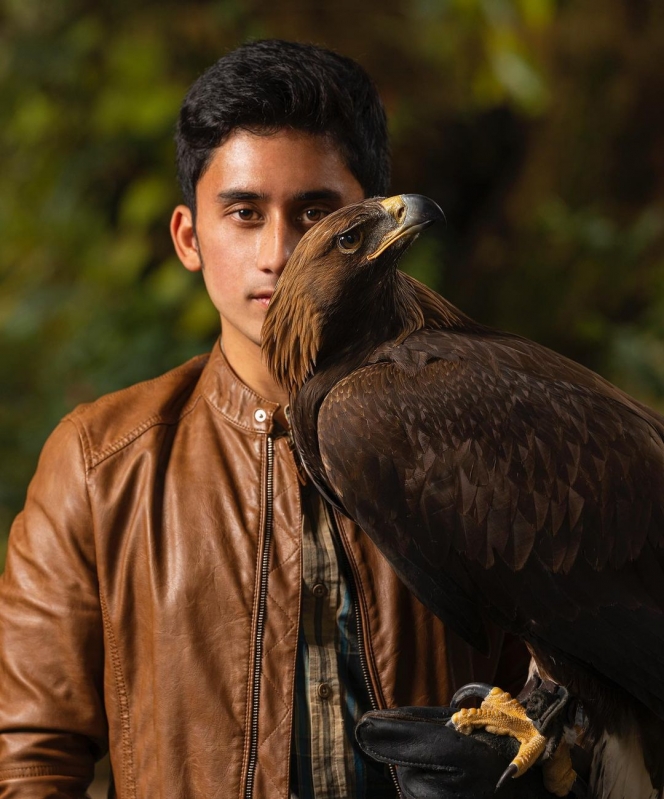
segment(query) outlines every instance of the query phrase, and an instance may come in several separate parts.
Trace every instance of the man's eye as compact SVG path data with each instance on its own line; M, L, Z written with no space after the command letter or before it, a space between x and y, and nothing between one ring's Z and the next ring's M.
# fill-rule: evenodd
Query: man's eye
M329 214L324 209L316 208L305 209L304 215L307 221L315 223L319 221Z
M338 236L337 241L337 246L343 251L350 252L357 251L363 240L363 233L357 229L353 231L349 231Z
M255 217L255 210L248 208L240 208L234 212L241 220L246 221L252 221Z

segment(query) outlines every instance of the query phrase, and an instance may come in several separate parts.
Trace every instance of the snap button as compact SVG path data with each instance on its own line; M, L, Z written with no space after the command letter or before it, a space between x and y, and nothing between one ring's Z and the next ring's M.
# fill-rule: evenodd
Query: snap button
M265 410L263 409L257 409L254 414L254 417L256 421L260 423L264 422L267 418L267 414Z
M331 695L332 691L331 686L327 683L323 682L318 685L317 692L320 698L324 699L328 699Z
M313 595L318 598L324 597L327 592L326 586L322 583L318 583L313 586L312 591Z

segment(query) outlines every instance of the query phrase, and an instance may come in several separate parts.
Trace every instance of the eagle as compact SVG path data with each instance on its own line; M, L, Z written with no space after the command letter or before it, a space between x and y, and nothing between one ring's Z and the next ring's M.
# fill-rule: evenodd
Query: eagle
M292 434L304 468L320 492L366 532L419 600L479 651L487 650L487 622L520 637L528 646L541 680L550 681L579 703L587 720L586 745L592 745L592 795L609 799L661 799L664 795L664 418L590 370L530 340L477 323L438 294L397 268L401 256L421 231L443 216L439 207L427 197L406 194L385 199L375 198L337 210L318 223L302 238L285 267L269 305L262 331L263 357L276 382L289 393ZM493 690L478 711L462 711L455 723L463 732L484 724L517 702L501 695L491 707ZM543 753L546 740L528 761L515 759L507 776L517 776Z

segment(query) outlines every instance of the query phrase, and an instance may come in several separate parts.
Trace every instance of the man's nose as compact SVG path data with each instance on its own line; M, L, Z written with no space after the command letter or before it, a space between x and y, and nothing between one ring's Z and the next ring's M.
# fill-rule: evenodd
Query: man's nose
M259 265L262 270L280 275L302 234L288 219L278 217L271 221L264 229L262 239Z

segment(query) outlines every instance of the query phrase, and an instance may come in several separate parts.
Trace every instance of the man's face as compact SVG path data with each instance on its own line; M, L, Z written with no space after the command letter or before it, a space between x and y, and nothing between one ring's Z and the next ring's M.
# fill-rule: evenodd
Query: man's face
M177 221L178 208L174 214L172 229L179 255L185 266L193 271L202 268L207 290L221 317L223 341L227 355L241 356L260 346L261 328L272 292L293 249L304 233L323 217L340 207L364 199L364 192L335 147L324 138L287 129L268 135L258 135L242 131L234 133L216 152L207 170L198 183L196 224L187 250L186 218Z

